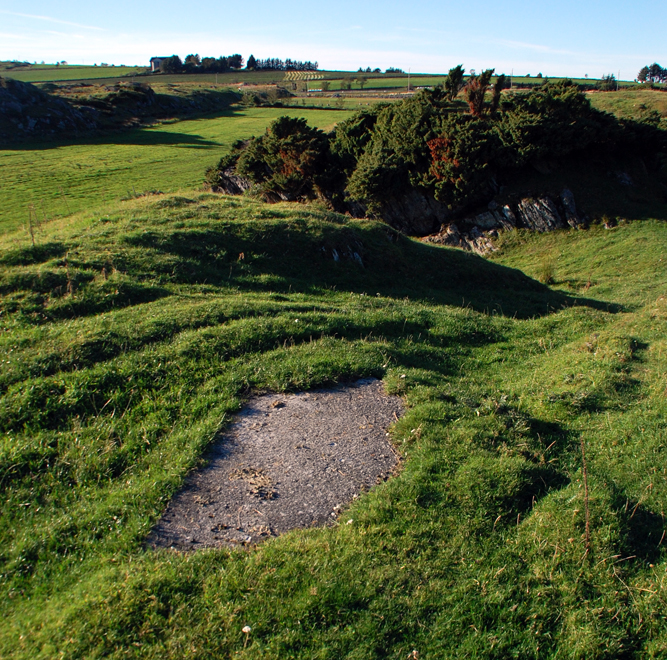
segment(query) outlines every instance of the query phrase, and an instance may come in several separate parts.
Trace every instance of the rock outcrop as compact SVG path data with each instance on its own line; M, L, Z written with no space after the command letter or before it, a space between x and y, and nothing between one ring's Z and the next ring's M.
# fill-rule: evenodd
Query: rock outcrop
M524 228L542 233L568 227L581 228L586 224L577 210L573 193L568 189L564 189L556 199L546 195L522 198L517 204L500 206L492 202L489 206L489 210L473 216L469 216L454 223L443 224L439 232L425 237L422 241L462 248L481 254L487 254L495 250L493 240L501 230Z
M31 84L12 79L0 77L0 141L20 140L25 137L47 136L62 133L74 135L97 128L94 109L77 109L65 101L49 94Z
M233 166L221 171L215 184L211 186L212 192L221 193L231 195L239 195L251 187L252 183L249 179L239 176L235 172L235 167Z
M432 196L418 190L413 189L399 198L390 198L384 202L381 215L384 222L405 234L415 236L423 236L435 231L451 217L451 212L446 205L438 201Z

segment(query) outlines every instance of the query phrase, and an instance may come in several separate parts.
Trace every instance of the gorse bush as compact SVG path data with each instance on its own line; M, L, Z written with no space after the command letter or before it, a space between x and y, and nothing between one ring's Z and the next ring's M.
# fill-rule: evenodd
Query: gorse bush
M652 162L661 151L667 151L667 135L656 121L621 120L593 108L587 98L572 81L548 82L526 94L500 95L507 82L503 76L497 77L490 101L486 100L492 69L469 81L466 91L470 112L464 114L453 99L460 84L454 79L448 89L423 90L409 99L363 111L341 123L329 135L308 127L303 120L280 118L260 137L238 145L232 155L222 159L216 171L235 167L235 173L256 183L269 199L326 199L335 210L348 211L360 206L364 212L381 218L390 202L416 190L458 212L493 195L498 176L543 159L557 160L574 155L640 155Z

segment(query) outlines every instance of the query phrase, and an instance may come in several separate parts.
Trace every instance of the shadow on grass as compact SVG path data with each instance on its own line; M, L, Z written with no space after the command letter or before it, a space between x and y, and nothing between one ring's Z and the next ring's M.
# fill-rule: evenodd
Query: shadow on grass
M67 246L61 242L49 242L42 244L38 244L25 247L10 249L0 256L0 265L11 266L24 266L43 263L55 258L59 258L65 256L67 252Z
M613 508L617 511L621 528L623 543L622 550L625 557L630 558L635 558L647 563L658 563L665 552L665 538L667 530L667 525L663 515L656 513L636 499L629 498L623 490L611 484Z
M217 148L224 146L214 140L206 139L198 135L166 130L162 127L185 121L193 121L220 118L232 118L245 115L246 108L240 107L228 108L217 111L201 114L183 114L174 121L164 118L156 118L151 121L162 122L157 127L147 126L132 128L119 127L100 130L99 132L83 134L69 139L38 139L21 142L2 144L3 149L18 151L40 151L78 145L170 145L194 148Z
M262 220L228 225L216 230L197 230L145 231L124 237L124 244L132 248L123 254L123 269L139 274L147 251L151 254L151 269L142 274L146 277L157 277L176 283L205 284L259 291L316 293L327 289L398 298L402 297L469 308L483 313L522 318L542 316L567 306L585 306L615 313L622 310L620 306L554 291L519 271L458 250L431 246L408 239L379 223L362 222L344 225L324 223L314 231L305 220L288 222Z

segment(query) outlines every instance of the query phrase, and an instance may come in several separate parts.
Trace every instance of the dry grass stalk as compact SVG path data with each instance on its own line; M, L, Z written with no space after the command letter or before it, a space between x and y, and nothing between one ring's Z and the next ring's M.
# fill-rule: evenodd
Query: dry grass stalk
M587 464L585 452L585 445L583 435L581 438L581 447L583 470L584 496L585 522L585 542L586 554L588 554L590 550L590 518L589 497L589 493L587 471Z

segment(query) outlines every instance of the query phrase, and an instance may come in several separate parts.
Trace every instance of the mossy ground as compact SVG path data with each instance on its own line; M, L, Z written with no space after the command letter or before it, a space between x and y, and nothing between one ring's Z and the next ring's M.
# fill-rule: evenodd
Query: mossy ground
M313 207L278 205L193 193L127 202L90 220L90 214L47 226L34 248L24 234L3 236L0 270L1 315L0 426L2 608L0 647L2 657L271 658L557 658L662 658L667 651L665 538L667 389L667 225L653 221L545 235L509 234L493 261L405 239L377 222L355 221ZM193 554L147 551L145 535L215 435L250 392L296 390L373 375L406 398L408 413L392 428L392 440L406 458L402 473L352 503L340 527L295 531L247 551L211 550ZM552 287L536 282L545 261L552 263ZM582 443L586 458L588 497L584 489ZM333 260L333 250L362 257Z

